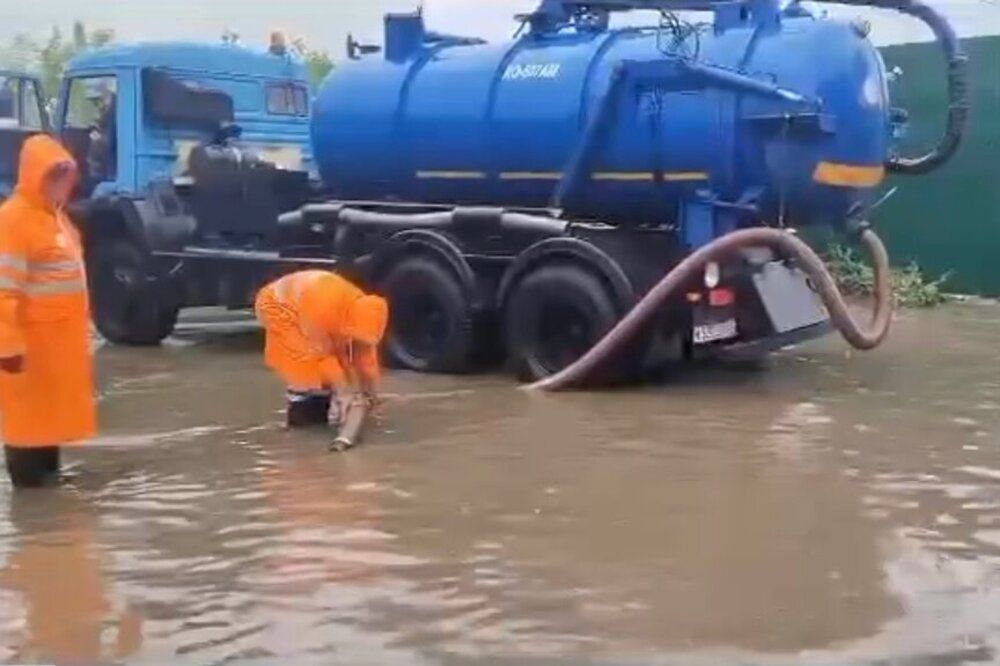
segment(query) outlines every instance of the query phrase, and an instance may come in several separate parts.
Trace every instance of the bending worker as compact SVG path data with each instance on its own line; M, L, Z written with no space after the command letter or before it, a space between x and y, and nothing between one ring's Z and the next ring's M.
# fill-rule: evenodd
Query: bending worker
M58 479L60 447L94 436L96 425L91 360L88 300L80 237L64 212L77 182L78 172L72 157L54 139L41 134L26 141L20 155L19 176L14 195L0 208L0 416L8 470L15 488L41 486Z
M282 377L288 388L288 426L293 427L328 424L342 416L341 400L352 399L351 393L356 392L374 401L380 376L378 349L388 322L388 306L383 298L366 294L342 277L326 271L311 270L290 274L265 287L257 298L256 313L266 332L265 362Z

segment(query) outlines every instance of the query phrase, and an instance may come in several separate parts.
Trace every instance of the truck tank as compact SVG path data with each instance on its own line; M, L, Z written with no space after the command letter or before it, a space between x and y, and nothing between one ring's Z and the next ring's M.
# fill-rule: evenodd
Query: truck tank
M762 218L798 224L834 223L862 205L883 179L893 128L884 66L863 25L817 18L798 10L774 16L770 23L723 15L719 9L713 26L667 21L645 28L608 29L607 22L578 20L571 25L532 25L519 39L500 46L427 34L420 15L387 16L385 57L361 59L336 68L317 94L312 122L313 143L320 172L332 195L340 199L394 200L521 207L558 207L573 217L616 223L661 224L676 221L683 202L704 195L735 202L750 197L761 204Z

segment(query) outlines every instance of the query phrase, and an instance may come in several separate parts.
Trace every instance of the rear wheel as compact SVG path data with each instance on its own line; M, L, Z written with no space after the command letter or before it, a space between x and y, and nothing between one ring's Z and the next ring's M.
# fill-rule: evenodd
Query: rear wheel
M140 346L152 346L158 344L172 333L178 319L178 308L164 305L155 293L145 260L140 250L131 243L122 238L99 243L92 251L89 258L89 275L93 318L98 331L109 341L116 344Z
M506 334L510 363L521 379L532 381L552 375L578 360L615 326L619 318L615 301L601 280L584 268L569 263L542 267L527 275L514 290L506 310Z
M461 373L470 371L475 350L475 329L472 305L456 276L443 264L429 257L413 256L404 259L389 271L381 283L381 289L390 302L391 318L385 346L387 361L395 367L430 373Z

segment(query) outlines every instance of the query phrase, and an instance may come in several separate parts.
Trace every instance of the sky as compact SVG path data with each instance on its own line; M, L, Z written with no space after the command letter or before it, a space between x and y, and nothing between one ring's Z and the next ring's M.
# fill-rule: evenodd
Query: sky
M225 30L235 31L246 44L264 44L271 30L281 29L293 37L302 37L315 48L327 50L336 58L342 57L347 34L351 33L365 42L381 42L381 19L386 12L413 10L419 0L216 0L32 0L23 3L16 0L0 0L0 45L19 33L45 37L54 23L67 26L78 17L91 26L113 28L124 41L174 39L217 40ZM486 37L492 41L508 38L515 27L512 17L515 13L531 9L539 0L424 0L428 25L435 30ZM929 0L953 20L962 35L1000 34L1000 0ZM836 8L832 13L850 16L864 15L875 20L873 38L881 44L929 39L929 33L912 19L900 19L890 12L870 12L854 8Z

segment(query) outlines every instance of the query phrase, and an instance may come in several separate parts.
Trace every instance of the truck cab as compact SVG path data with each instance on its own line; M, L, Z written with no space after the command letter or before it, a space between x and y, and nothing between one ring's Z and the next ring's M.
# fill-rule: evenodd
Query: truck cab
M172 331L180 307L208 305L244 306L255 280L252 276L216 261L208 265L182 259L190 246L234 251L260 250L273 241L274 220L282 207L271 187L282 182L300 204L313 170L308 127L310 98L305 66L289 54L257 51L230 44L157 43L116 46L81 55L70 62L61 85L55 117L55 131L77 160L81 171L80 195L71 212L85 239L95 322L102 334L114 343L155 344Z
M0 202L11 194L15 183L20 149L24 142L31 136L48 130L48 121L44 106L41 83L37 78L23 73L0 70Z
M308 132L309 92L302 64L287 56L279 56L235 46L221 45L159 43L112 47L82 55L70 63L61 87L56 123L60 135L86 170L87 196L142 195L152 183L185 174L192 147L211 139L217 122L229 122L241 127L240 146L262 152L268 159L286 168L300 169L310 161ZM205 103L202 107L162 108L173 103L184 106L180 96L162 92L167 78L192 93L188 100L197 98ZM220 93L231 100L232 119L212 118L208 93Z

